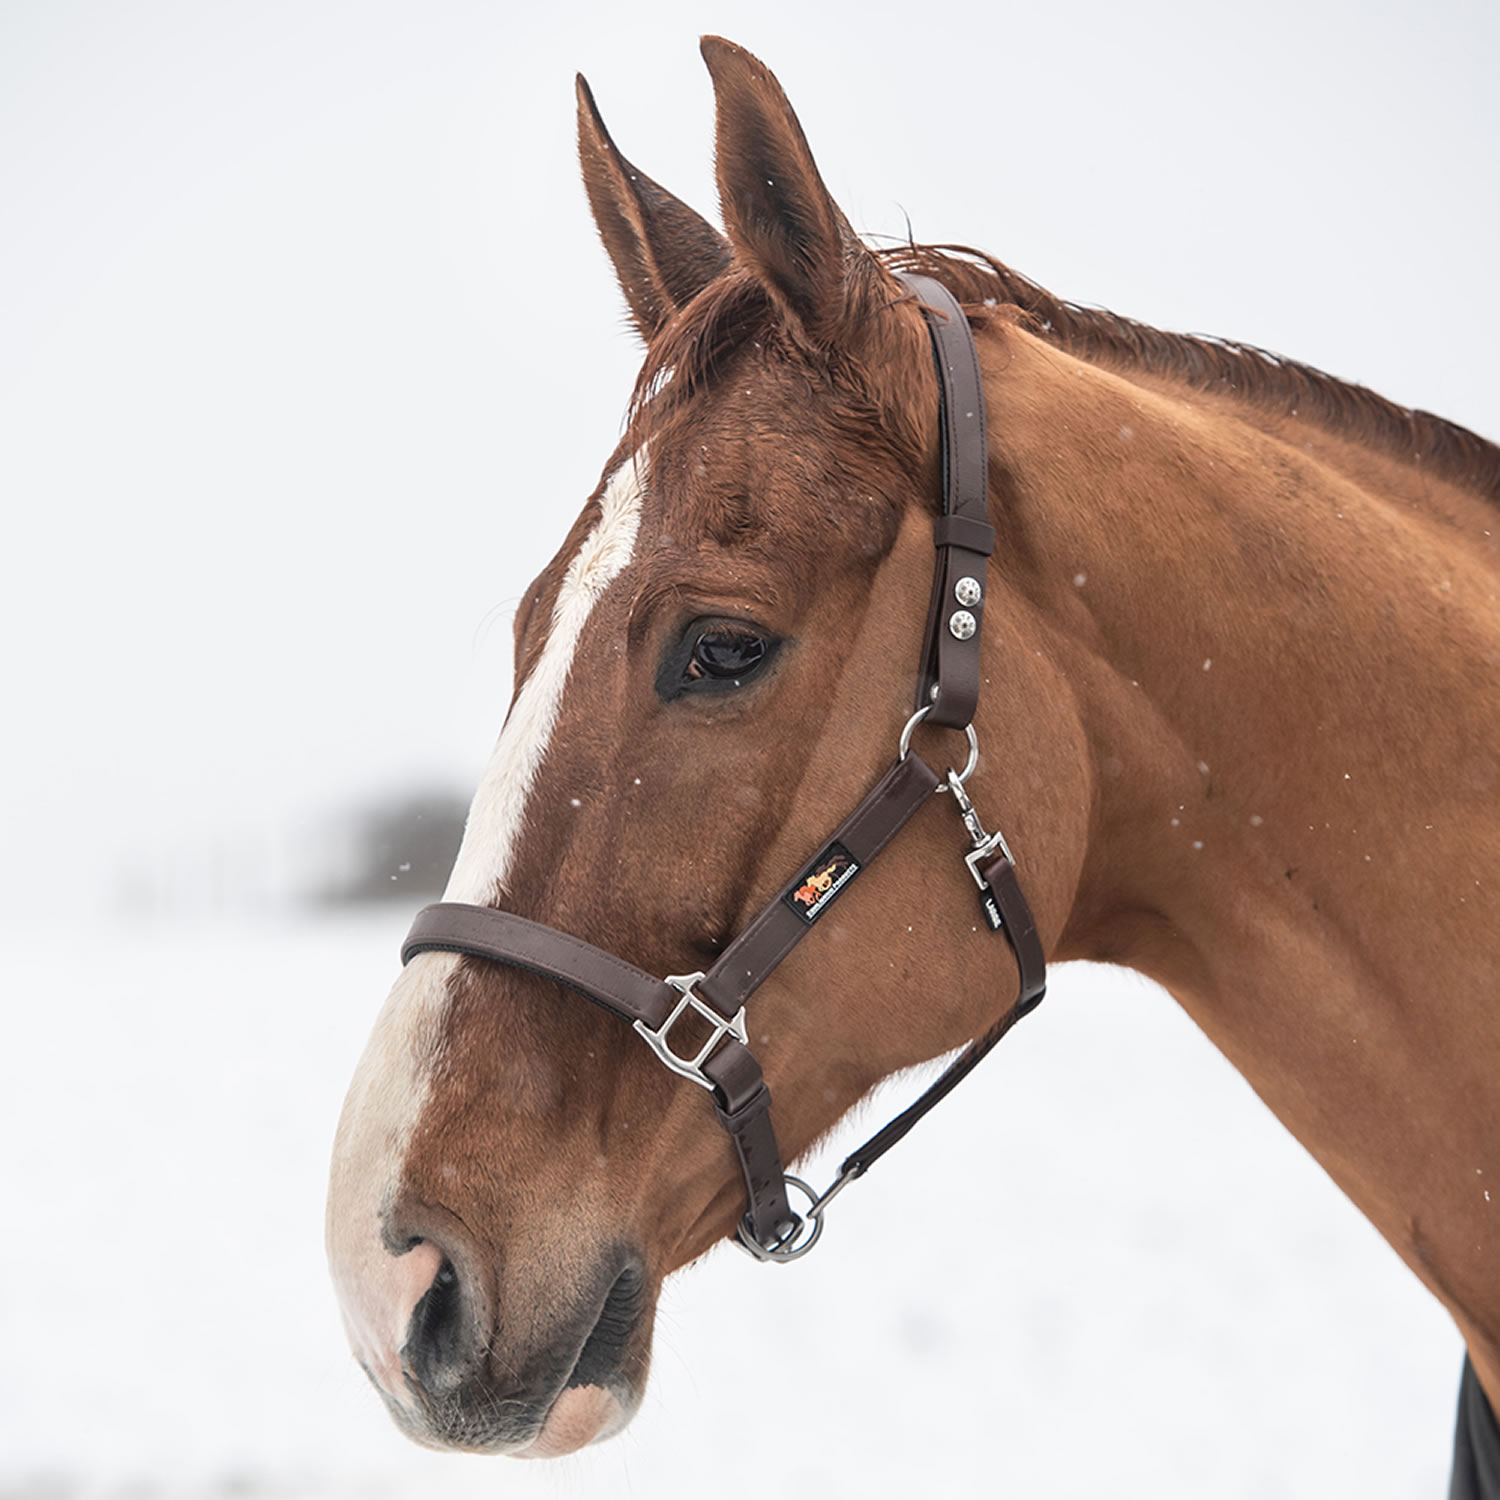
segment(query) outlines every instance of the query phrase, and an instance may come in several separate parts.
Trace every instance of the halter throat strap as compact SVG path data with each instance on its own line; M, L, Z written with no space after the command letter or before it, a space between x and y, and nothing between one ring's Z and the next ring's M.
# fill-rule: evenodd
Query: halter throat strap
M1045 992L1045 956L1009 850L1000 834L986 835L962 787L978 757L971 723L978 699L986 564L995 542L988 516L987 445L982 381L976 348L966 317L949 291L931 278L897 273L927 318L942 399L943 509L935 524L936 567L921 657L916 710L903 733L900 756L799 873L751 921L708 971L658 978L580 938L498 909L443 902L419 911L402 949L403 964L425 951L446 951L517 967L572 989L631 1024L670 1070L712 1092L717 1117L731 1138L746 1190L747 1210L737 1231L740 1244L759 1259L791 1260L809 1251L821 1232L823 1208L847 1182L861 1175L959 1083ZM950 791L974 845L964 856L988 924L1007 938L1020 974L1018 1000L986 1036L970 1044L917 1101L845 1159L833 1186L820 1196L786 1173L770 1117L771 1094L748 1043L744 1004L809 931L844 885L881 853L921 806L937 791ZM962 773L948 771L946 784L909 746L912 730L921 722L968 732L971 761ZM711 1035L691 1057L677 1050L672 1030L690 1009L711 1025ZM809 1204L801 1215L791 1208L787 1186L800 1190Z

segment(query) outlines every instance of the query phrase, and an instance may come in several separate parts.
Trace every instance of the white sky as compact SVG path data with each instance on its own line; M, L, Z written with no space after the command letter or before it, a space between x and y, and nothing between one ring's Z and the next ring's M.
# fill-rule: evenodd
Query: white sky
M1500 307L1494 273L1500 155L1500 10L1492 4L1261 3L1247 7L1067 0L1044 7L954 3L921 14L887 4L663 3L641 6L424 3L91 4L10 0L0 8L0 451L7 850L0 890L12 911L55 896L111 898L122 868L212 846L307 839L329 807L420 779L471 786L504 712L512 602L564 533L613 443L637 356L586 212L573 153L573 71L585 70L624 152L702 209L711 210L711 94L694 39L716 29L760 53L787 86L830 186L861 230L975 243L1062 294L1161 324L1254 341L1500 435Z

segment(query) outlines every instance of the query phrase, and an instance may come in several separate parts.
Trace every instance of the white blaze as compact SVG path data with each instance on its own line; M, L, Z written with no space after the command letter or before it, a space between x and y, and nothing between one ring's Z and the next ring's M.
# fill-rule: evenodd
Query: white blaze
M553 608L550 631L540 657L516 699L483 776L469 812L461 847L443 899L485 905L507 878L524 827L526 803L555 726L577 644L596 602L630 561L638 529L644 481L643 452L639 450L614 471L602 498L600 519L570 563Z
M448 1001L446 982L459 960L454 954L420 954L397 980L378 1019L345 1101L334 1149L327 1224L329 1258L351 1345L368 1371L395 1399L410 1402L400 1371L399 1352L413 1307L436 1271L436 1254L429 1246L394 1258L380 1240L381 1225L399 1187L404 1160L425 1109ZM549 636L507 719L475 797L445 899L485 904L507 877L524 824L525 806L557 720L576 647L594 605L630 560L638 529L644 482L644 453L640 450L611 475L602 499L600 519L568 566L552 614Z
M413 1308L437 1271L434 1252L427 1246L394 1258L381 1240L381 1229L399 1186L402 1166L425 1103L447 997L446 979L458 961L456 954L421 953L400 974L377 1020L346 1097L334 1145L327 1214L326 1237L330 1267L351 1348L368 1373L395 1399L411 1403L400 1370L399 1353Z

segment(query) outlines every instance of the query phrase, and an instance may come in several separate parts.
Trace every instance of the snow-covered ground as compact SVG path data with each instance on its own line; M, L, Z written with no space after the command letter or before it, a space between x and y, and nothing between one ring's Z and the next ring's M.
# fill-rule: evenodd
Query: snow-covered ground
M320 1249L324 1167L341 1093L394 964L404 911L352 917L158 929L62 925L6 931L8 1033L0 1065L7 1275L0 1282L0 1496L3 1500L247 1496L310 1500L498 1495L764 1498L768 1465L785 1493L893 1497L920 1493L1071 1497L1410 1497L1442 1495L1461 1345L1446 1316L1165 995L1131 975L1083 967L1062 971L1045 1006L892 1156L840 1198L817 1254L791 1267L758 1267L725 1247L670 1285L659 1322L653 1380L640 1416L621 1438L554 1466L427 1454L399 1438L344 1349Z

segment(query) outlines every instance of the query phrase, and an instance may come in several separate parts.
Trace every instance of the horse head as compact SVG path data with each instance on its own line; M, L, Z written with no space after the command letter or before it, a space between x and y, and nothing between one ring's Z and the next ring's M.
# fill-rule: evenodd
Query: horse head
M711 38L702 47L715 85L722 234L619 154L580 79L578 132L588 198L646 352L627 430L557 554L527 591L516 618L515 696L472 808L446 898L542 921L659 976L707 969L790 876L818 891L827 835L890 763L911 709L942 486L938 383L923 309L884 260L861 245L827 190L776 79L748 53ZM628 1026L537 973L448 952L421 952L396 980L350 1088L335 1147L327 1229L333 1273L353 1349L402 1428L430 1445L551 1456L622 1427L641 1399L661 1281L736 1230L746 1189L703 1093L670 1074ZM804 1151L882 1078L981 1036L1016 998L1016 964L979 917L957 820L935 797L748 1003L747 1034L774 1096L776 1132L787 1160ZM1084 846L1089 797L1079 726L1031 607L1009 594L1002 567L985 610L985 756L1006 772L974 781L1019 852L1043 933L1061 929ZM935 765L962 764L962 736L921 728Z

